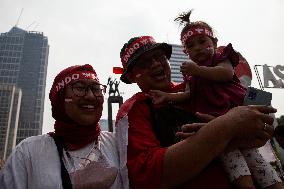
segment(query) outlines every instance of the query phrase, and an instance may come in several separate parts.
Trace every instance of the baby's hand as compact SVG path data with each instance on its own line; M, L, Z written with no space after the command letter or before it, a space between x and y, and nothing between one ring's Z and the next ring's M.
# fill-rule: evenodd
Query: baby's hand
M148 96L152 98L153 105L154 104L159 104L165 102L167 102L169 100L168 97L168 93L160 91L161 90L150 90L147 95Z
M180 72L184 75L193 76L197 75L198 71L199 71L199 67L195 62L191 61L190 62L186 62L182 63L182 65L180 67Z

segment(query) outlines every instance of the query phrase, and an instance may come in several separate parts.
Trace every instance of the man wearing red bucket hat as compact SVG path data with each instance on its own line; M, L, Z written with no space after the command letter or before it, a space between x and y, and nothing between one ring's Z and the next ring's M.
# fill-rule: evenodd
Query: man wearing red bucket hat
M270 126L263 130L264 123L272 124L273 118L265 113L274 112L277 111L271 107L261 106L245 106L234 108L224 115L217 118L205 124L192 124L184 128L188 128L192 131L199 131L191 137L179 141L175 134L182 124L197 122L196 116L181 112L170 104L153 105L147 94L150 90L159 90L169 92L177 92L183 90L185 86L181 84L177 85L171 82L170 73L169 59L171 55L171 46L165 43L156 43L152 36L132 37L123 47L120 54L123 69L121 69L121 80L127 84L136 83L142 91L134 95L122 105L117 115L116 122L116 131L120 160L120 167L121 173L126 179L128 174L130 188L146 189L167 188L232 188L232 187L221 165L214 159L224 151L239 148L258 147L263 145L271 136L274 129ZM127 189L128 180L124 181L124 185ZM204 119L205 115L198 114L197 116Z
M58 74L54 80L49 96L52 107L52 115L55 120L54 128L54 132L38 136L33 136L22 141L16 148L8 159L0 175L0 183L1 189L10 188L16 189L25 188L50 188L54 189L69 188L88 188L117 189L122 188L121 178L118 167L118 157L115 137L110 133L101 131L99 123L102 112L104 99L103 94L105 90L105 86L100 83L96 73L90 64L72 66L65 69Z

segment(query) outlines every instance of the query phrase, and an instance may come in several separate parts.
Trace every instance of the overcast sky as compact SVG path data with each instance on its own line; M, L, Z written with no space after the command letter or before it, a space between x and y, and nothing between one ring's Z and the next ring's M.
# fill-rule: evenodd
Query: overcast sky
M193 8L192 20L203 20L210 24L214 29L219 40L218 45L225 45L230 42L233 44L234 48L243 54L250 64L250 66L267 64L272 66L279 65L284 65L284 52L283 48L284 40L284 0L240 0L236 1L224 0L180 0L176 1L158 0L54 0L0 0L0 33L7 32L16 24L22 8L23 12L19 20L18 26L23 29L41 31L48 39L50 45L48 70L47 74L45 108L44 115L43 133L52 131L54 121L51 115L51 108L48 94L54 78L59 71L71 65L88 63L94 66L102 82L106 84L108 76L117 77L112 74L112 66L120 66L120 60L119 55L121 47L133 36L148 35L154 36L157 41L180 44L179 35L181 29L172 21L179 13ZM284 114L284 89L265 89L273 93L272 105L278 109L277 117ZM124 93L124 101L139 89L133 85L120 84L120 91ZM254 73L252 86L259 88ZM107 118L106 102L102 118Z

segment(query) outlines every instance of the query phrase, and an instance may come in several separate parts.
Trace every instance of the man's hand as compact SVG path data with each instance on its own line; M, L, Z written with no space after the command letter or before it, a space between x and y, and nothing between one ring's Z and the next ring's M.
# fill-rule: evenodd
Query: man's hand
M231 127L231 132L234 136L227 149L228 152L237 148L251 148L260 147L264 145L267 141L267 140L271 139L274 131L272 124L273 122L273 118L267 114L271 113L275 113L276 109L268 106L258 105L252 105L250 106L242 106L236 107L232 109L224 115L219 117L214 121L216 126L220 124L226 124L230 129ZM182 126L182 132L177 132L176 135L184 139L193 135L202 127L207 125L207 123L194 123L192 124L187 124ZM196 115L201 121L208 122L214 120L215 117L207 114L196 113Z
M182 131L176 133L176 136L181 138L184 139L193 135L203 126L207 124L206 123L214 119L215 117L211 115L207 114L199 113L201 112L196 112L196 117L203 123L198 123L186 124L182 126Z
M234 136L233 137L227 150L232 150L238 148L251 148L260 147L264 145L270 138L271 140L274 130L273 125L273 117L267 114L271 113L275 113L277 110L269 106L259 105L252 105L248 106L242 106L236 107L232 109L227 113L217 118L212 121L217 121L218 119L219 124L224 124L232 129L230 133Z
M268 132L270 135L271 129L269 129L273 123L274 120L272 116L269 115L269 113L275 113L277 110L269 106L259 105L251 105L247 106L239 106L232 109L225 114L215 119L216 121L218 118L221 123L225 124L233 129L231 130L236 132L236 137L242 136L240 137L251 137L257 135L263 135L264 132ZM266 128L265 130L263 129Z
M203 122L208 122L216 118L217 117L215 117L211 115L198 112L195 113L195 114L199 120L201 120Z
M177 131L176 136L181 138L182 139L188 138L189 137L195 134L200 128L206 124L207 123L193 123L191 124L186 124L182 126L182 132L178 132Z

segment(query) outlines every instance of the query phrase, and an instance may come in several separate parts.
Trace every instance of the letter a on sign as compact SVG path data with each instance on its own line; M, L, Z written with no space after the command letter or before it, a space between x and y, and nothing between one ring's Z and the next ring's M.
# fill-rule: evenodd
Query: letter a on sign
M263 65L263 75L264 83L264 87L269 87L269 81L272 82L273 86L273 88L279 88L281 87L278 81L274 76L270 70L268 66L269 65L264 64L266 65Z

